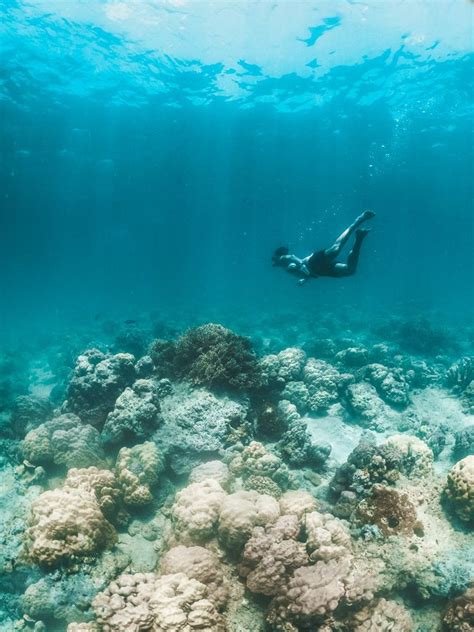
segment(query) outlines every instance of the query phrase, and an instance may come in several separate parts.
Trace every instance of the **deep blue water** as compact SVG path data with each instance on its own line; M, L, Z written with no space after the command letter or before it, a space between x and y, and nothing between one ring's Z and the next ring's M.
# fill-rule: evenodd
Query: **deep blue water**
M471 5L461 0L451 2L353 3L270 2L105 2L4 0L2 6L0 108L0 284L2 332L15 333L21 327L50 327L114 313L131 319L148 310L190 311L211 308L215 314L238 310L249 314L285 308L318 312L328 305L356 304L372 313L376 309L440 310L446 319L468 320L473 309L472 104L472 58L469 21ZM326 245L365 207L378 212L363 250L357 276L347 279L318 279L299 289L292 278L270 265L271 250L284 243L301 256Z

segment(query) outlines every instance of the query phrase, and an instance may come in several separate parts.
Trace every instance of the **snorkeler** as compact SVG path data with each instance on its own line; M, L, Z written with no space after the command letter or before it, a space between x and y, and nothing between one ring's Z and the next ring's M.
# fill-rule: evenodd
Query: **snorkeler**
M372 219L375 215L374 211L366 210L338 237L332 246L326 249L316 251L302 259L290 254L288 247L280 247L276 249L272 257L273 266L283 267L289 273L299 278L298 284L301 285L310 278L325 277L343 277L355 274L363 241L371 229L359 228L363 222ZM355 241L345 263L335 261L350 237L355 231Z

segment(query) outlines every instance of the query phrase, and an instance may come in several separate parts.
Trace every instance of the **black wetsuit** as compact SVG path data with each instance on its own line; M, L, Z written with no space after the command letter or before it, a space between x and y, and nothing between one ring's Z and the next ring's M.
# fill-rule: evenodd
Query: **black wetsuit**
M328 256L324 250L320 250L313 253L308 260L306 264L311 277L317 277L324 276L335 277L340 276L335 269L334 264L334 257Z

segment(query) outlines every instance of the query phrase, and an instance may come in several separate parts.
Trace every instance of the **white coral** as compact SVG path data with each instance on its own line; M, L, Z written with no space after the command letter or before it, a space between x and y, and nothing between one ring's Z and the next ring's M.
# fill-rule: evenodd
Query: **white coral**
M116 464L117 479L122 490L125 504L133 506L141 506L150 503L153 499L151 488L157 484L159 479L159 475L164 466L160 453L156 445L152 442L144 442L146 443L136 445L131 448L122 448L119 452Z
M224 491L217 481L207 478L199 483L193 483L176 494L175 502L172 508L172 517L175 523L176 533L179 539L200 542L214 535L223 503L226 496Z
M307 547L311 561L336 559L349 554L351 545L351 539L348 531L342 522L330 514L324 514L316 512L306 513L303 519L304 528L306 535Z
M454 510L458 517L462 520L468 522L474 520L474 455L470 455L459 461L453 466L448 475L445 491L447 496L453 504Z
M278 502L273 497L260 494L254 491L240 491L226 497L222 503L219 520L218 534L220 542L228 549L238 551L245 543L255 526L263 526L273 522L279 517L280 513Z
M116 538L115 530L105 518L94 494L83 489L66 488L42 493L33 503L32 508L31 525L28 531L29 547L29 553L32 560L37 563L49 566L56 564L62 561L73 561L81 557L94 555L101 549L113 543Z

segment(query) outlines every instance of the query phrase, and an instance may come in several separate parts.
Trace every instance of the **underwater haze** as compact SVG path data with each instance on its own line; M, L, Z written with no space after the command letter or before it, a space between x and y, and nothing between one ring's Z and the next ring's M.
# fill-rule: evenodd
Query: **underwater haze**
M469 632L474 630L474 412L473 2L467 0L0 0L0 632ZM338 277L326 249L358 218L338 262L362 245L356 273ZM293 269L274 251L283 247L298 258L316 255Z
M456 318L473 308L472 107L472 4L461 0L365 2L287 2L89 1L3 1L1 36L1 256L2 330L34 322L43 326L72 317L125 309L132 319L142 310L166 306L270 311L278 305L314 310L323 304L354 302L372 307L413 301ZM340 281L321 279L301 289L268 264L273 249L283 243L302 256L327 245L365 208L373 208L378 216L363 251L358 276Z

